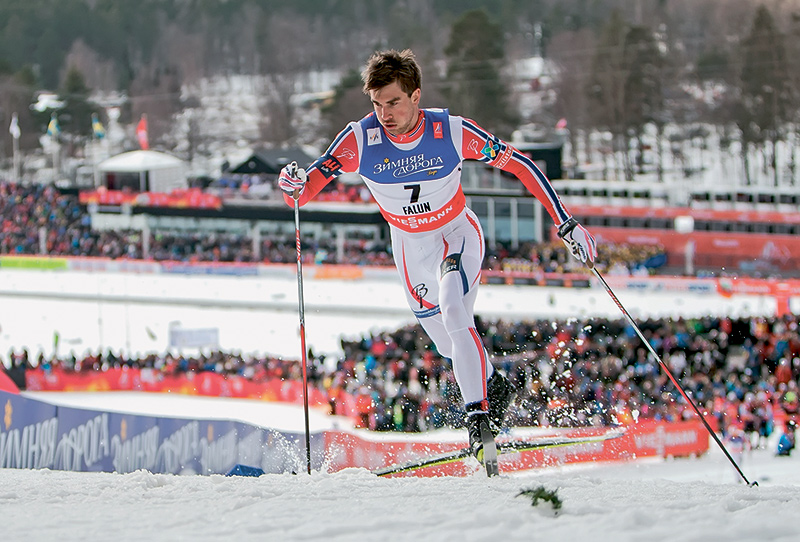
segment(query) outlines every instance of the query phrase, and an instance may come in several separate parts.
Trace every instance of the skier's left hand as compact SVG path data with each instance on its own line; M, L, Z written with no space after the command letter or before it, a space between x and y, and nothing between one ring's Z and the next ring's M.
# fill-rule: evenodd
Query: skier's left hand
M597 257L597 251L595 239L574 217L571 217L558 227L558 235L563 241L574 257L591 266Z

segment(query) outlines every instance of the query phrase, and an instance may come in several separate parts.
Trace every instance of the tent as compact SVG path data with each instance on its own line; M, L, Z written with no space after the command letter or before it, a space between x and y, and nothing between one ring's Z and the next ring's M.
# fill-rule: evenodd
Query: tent
M137 150L116 155L98 164L103 186L110 190L118 190L127 189L137 192L169 192L174 189L184 188L188 186L185 164L182 160L169 154L147 150Z
M282 168L293 161L297 162L299 166L304 168L311 164L316 158L310 155L302 149L298 147L281 149L257 149L244 161L230 169L228 173L239 174L260 174L275 175L279 174Z

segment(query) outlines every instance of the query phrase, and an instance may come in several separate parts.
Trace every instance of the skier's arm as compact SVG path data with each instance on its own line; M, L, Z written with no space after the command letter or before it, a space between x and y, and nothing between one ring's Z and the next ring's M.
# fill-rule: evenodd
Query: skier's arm
M299 195L298 204L302 206L311 200L329 183L344 172L358 172L359 156L357 140L352 128L348 125L335 139L324 154L306 169L307 180ZM295 205L290 193L284 192L284 201L290 206Z
M531 159L511 145L479 127L475 122L469 119L462 119L462 155L464 159L477 160L512 174L518 178L526 187L544 206L557 226L562 224L572 216L563 204L551 183Z
M512 174L517 177L536 198L540 201L559 229L559 236L574 255L582 261L593 262L597 254L595 240L587 230L574 219L561 200L552 184L530 157L521 152L511 145L483 129L470 119L462 119L462 158L477 160Z

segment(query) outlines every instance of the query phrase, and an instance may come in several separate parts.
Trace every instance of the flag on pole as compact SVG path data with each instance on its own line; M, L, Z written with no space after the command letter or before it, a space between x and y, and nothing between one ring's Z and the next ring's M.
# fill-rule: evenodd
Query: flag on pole
M97 114L93 112L92 117L92 126L94 137L98 139L103 139L105 135L105 130L103 125L100 121Z
M149 150L148 134L147 119L145 114L142 115L136 129L136 133L140 146L142 150Z
M53 137L57 136L60 132L60 128L58 122L56 114L52 113L50 121L47 128L47 134Z
M9 128L10 133L14 139L19 139L21 135L21 131L18 122L18 118L17 113L13 113L11 121Z

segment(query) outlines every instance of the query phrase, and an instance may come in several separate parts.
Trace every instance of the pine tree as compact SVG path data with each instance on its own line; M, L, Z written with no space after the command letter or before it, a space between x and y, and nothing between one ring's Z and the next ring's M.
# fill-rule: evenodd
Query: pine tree
M89 91L82 73L75 68L71 68L66 75L60 98L66 103L59 116L62 131L79 135L88 135L91 131L91 114L95 111L88 102Z
M510 135L514 122L514 117L507 105L508 92L501 80L499 69L504 59L503 36L499 24L492 21L484 10L473 10L463 14L453 25L450 40L445 50L448 77L446 94L448 106L453 113L471 118L484 127L504 137Z
M776 145L784 139L783 128L788 119L792 93L785 48L782 35L776 27L771 14L765 6L759 6L750 33L742 42L742 61L739 91L740 104L738 104L736 122L741 132L745 166L749 166L747 153L752 146L766 153L765 145L769 142L771 149L770 156L766 159L772 169L775 185L779 184Z
M624 110L625 133L627 138L633 138L638 147L638 165L641 173L643 162L643 137L646 125L657 121L663 109L662 74L662 58L652 32L648 28L641 26L634 26L627 32L624 48L624 64L627 75L624 88L626 108ZM629 156L630 140L626 144L626 179L633 180L633 168Z

